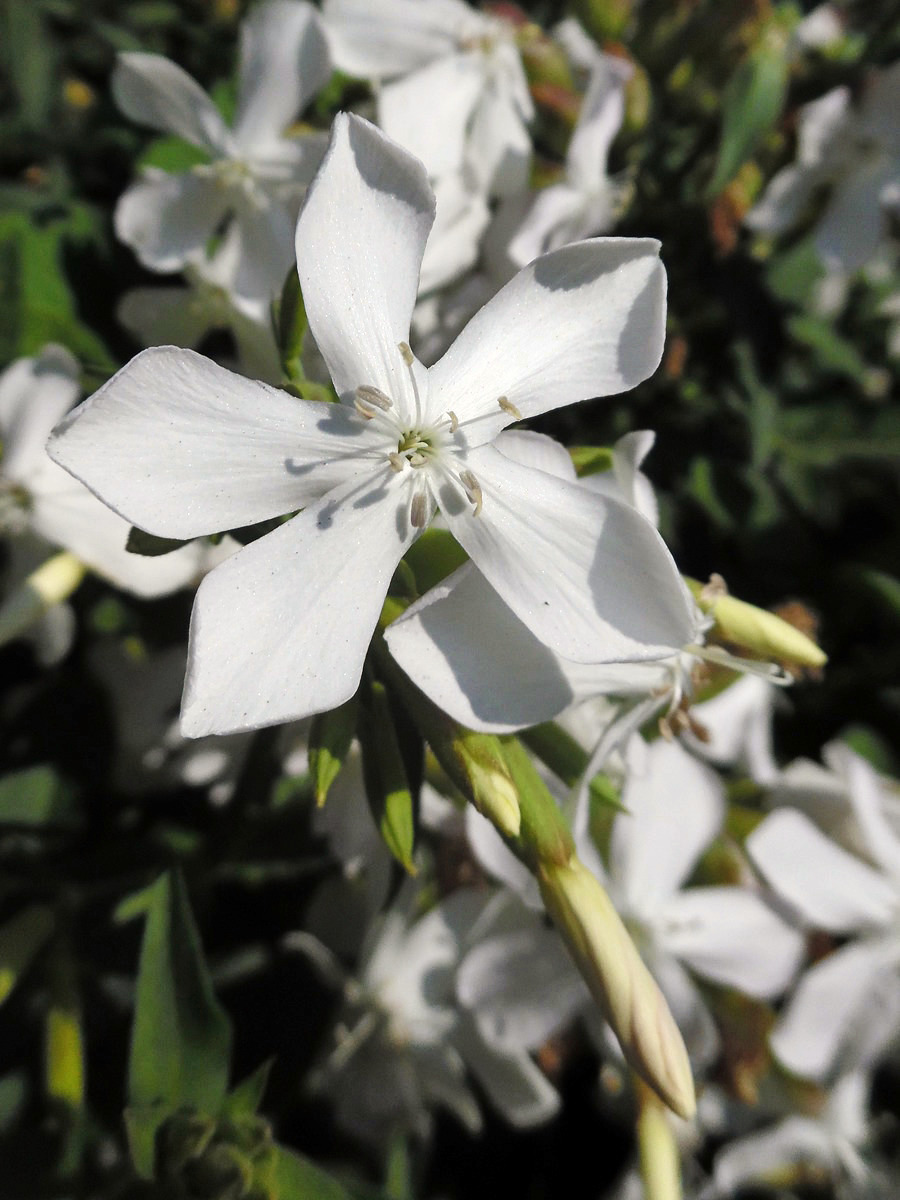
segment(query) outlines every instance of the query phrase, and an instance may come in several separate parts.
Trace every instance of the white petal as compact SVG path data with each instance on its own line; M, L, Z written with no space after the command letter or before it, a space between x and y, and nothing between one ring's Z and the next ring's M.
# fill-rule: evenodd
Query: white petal
M734 987L748 995L763 998L776 996L785 990L800 964L804 953L805 940L755 894L739 887L701 887L679 892L667 901L661 921L660 935L668 951L679 958L700 975L726 986Z
M869 855L884 871L895 879L900 888L900 840L887 819L883 805L882 790L886 788L873 768L862 758L840 743L835 743L828 747L829 753L828 761L830 766L839 768L846 781L854 814L860 826Z
M410 392L409 374L397 346L408 338L422 256L434 216L434 198L422 166L368 122L340 112L334 120L331 142L320 171L310 188L297 225L296 246L299 276L310 327L340 395L365 384L377 386L396 402Z
M880 1015L872 1010L871 999L882 980L897 990L896 974L900 957L900 946L896 938L866 940L851 944L836 951L810 969L800 980L793 997L770 1038L772 1050L783 1064L797 1075L817 1079L823 1078L835 1063L845 1041L854 1034L854 1026L869 1024ZM884 1030L889 1037L894 1030Z
M365 656L393 570L416 532L408 523L405 481L390 470L342 485L286 524L253 543L212 572L200 587L192 615L188 673L182 709L182 731L188 736L230 732L279 723L333 708L354 694Z
M798 810L783 809L770 814L745 841L746 851L772 888L798 910L811 925L839 933L846 933L885 926L897 908L898 892L882 875L832 842Z
M532 204L508 246L508 254L516 266L524 267L542 254L582 238L597 230L586 229L588 206L583 194L566 183L559 183L543 189L536 195Z
M175 134L215 155L230 152L231 136L219 113L206 93L187 72L170 60L160 55L129 51L118 56L111 83L114 99L124 114L137 123L168 133Z
M200 543L192 543L160 557L143 556L129 552L125 549L130 527L129 523L106 506L85 487L52 463L47 464L53 474L44 473L40 492L33 494L31 518L34 531L51 543L69 550L95 571L119 587L140 597L154 597L168 594L193 582L202 574L207 547Z
M822 181L822 173L817 169L808 168L800 164L785 167L774 176L760 199L749 211L744 218L745 224L752 230L773 235L779 234L791 228L798 222L811 201L815 191Z
M495 65L487 80L473 114L468 140L467 158L479 178L484 189L493 196L513 196L527 188L532 148L526 122L531 118L533 111L518 51L510 44L499 44L494 48L492 60Z
M508 458L521 465L536 470L543 471L559 479L575 483L576 473L572 458L564 446L554 438L529 430L515 429L503 431L494 441L494 446Z
M472 1011L479 1032L491 1046L502 1051L535 1050L573 1018L579 1009L590 1003L590 996L556 932L542 925L532 915L529 927L509 935L486 938L471 949L464 959L457 974L456 990L459 1001Z
M454 1035L454 1041L463 1055L470 1070L485 1090L493 1104L514 1128L529 1128L550 1120L560 1108L559 1095L544 1074L525 1052L499 1052L479 1036L472 1022L463 1020Z
M155 346L171 344L189 348L196 346L211 328L218 327L220 315L219 309L192 288L177 286L173 287L145 287L132 289L123 296L116 310L116 318L138 342L146 346Z
M570 179L584 190L595 190L601 186L606 176L609 151L624 118L624 87L634 72L630 64L611 55L600 54L591 74L591 78L567 152L567 165Z
M0 436L2 440L2 475L4 480L28 485L33 472L41 470L46 463L45 443L52 428L72 406L79 393L79 368L77 362L62 346L46 346L37 356L17 359L0 374Z
M368 433L339 406L300 400L267 385L238 376L192 351L161 347L142 352L58 426L47 448L53 459L94 490L111 507L134 524L165 537L184 538L230 529L288 513L317 498L353 471L339 456L358 451Z
M219 254L226 256L225 286L236 304L269 313L273 300L281 294L285 279L294 266L293 241L293 222L286 207L275 200L263 204L257 200L248 204L245 198L235 209L233 219L216 255L204 269L215 276Z
M665 272L658 258L659 243L651 239L606 239L578 243L547 254L516 275L470 322L443 357L430 370L430 407L436 412L455 411L462 424L483 418L465 429L471 446L490 439L512 419L508 413L496 415L496 398L504 394L525 418L576 401L628 390L653 373L662 355L665 313Z
M467 173L458 172L446 176L435 183L436 219L427 243L420 276L420 293L425 293L446 285L467 272L474 264L478 257L481 238L490 221L490 211L485 197L474 187Z
M484 85L484 73L480 63L481 54L459 53L440 58L399 80L383 85L378 96L378 123L388 135L422 162L429 176L436 178L459 171L463 163L467 126Z
M142 263L153 271L170 272L179 270L190 257L202 254L205 246L229 207L229 192L210 175L201 171L173 174L154 170L149 171L123 194L116 207L114 221L117 236L133 249Z
M451 531L502 599L540 640L563 656L577 662L605 662L654 659L665 656L690 641L694 625L690 601L676 567L656 530L631 507L590 495L579 486L517 464L492 447L483 446L469 454L466 462L483 492L483 509L475 517L459 486L449 480L438 491L438 500Z
M673 895L691 871L700 855L719 831L724 815L724 797L718 776L708 767L694 759L679 743L660 740L649 746L643 771L632 770L626 780L621 799L628 812L617 815L613 828L610 853L611 871L617 883L617 895L622 895L635 913L652 913Z
M692 708L693 714L709 735L708 742L691 741L692 748L702 756L719 765L729 765L748 772L755 781L762 784L774 783L780 774L774 755L772 739L772 714L774 706L775 690L772 685L756 676L746 674L715 697Z
M335 64L342 71L363 78L379 79L407 73L439 56L451 53L457 49L460 42L483 28L485 19L460 0L324 0L323 14Z
M404 615L386 630L386 639L392 654L414 682L443 710L468 727L490 732L508 732L554 718L576 698L563 661L535 638L471 564L467 564L410 607ZM572 663L574 674L580 668Z
M265 146L276 142L289 123L299 115L309 101L328 80L331 73L327 42L318 12L303 0L269 0L251 11L241 26L240 49L239 101L234 123L234 140L251 158L263 151Z
M888 157L875 157L869 162L861 162L836 188L815 233L815 245L827 269L853 272L868 262L874 255L882 238L886 236L886 223L881 201L881 189L896 168Z
M818 99L803 106L800 111L798 123L799 160L806 166L820 165L824 161L827 166L836 144L841 140L847 121L851 98L850 88L844 86L833 89Z
M834 1142L823 1125L809 1118L792 1117L768 1129L739 1138L718 1152L714 1161L713 1174L716 1186L729 1194L742 1184L756 1180L775 1179L789 1167L806 1164L816 1164L829 1169L835 1166Z

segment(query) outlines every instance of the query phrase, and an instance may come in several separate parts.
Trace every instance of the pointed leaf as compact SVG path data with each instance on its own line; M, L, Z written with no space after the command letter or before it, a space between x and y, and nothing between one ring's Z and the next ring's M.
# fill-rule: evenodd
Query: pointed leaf
M350 700L330 711L315 716L311 724L309 738L309 763L316 804L320 807L324 804L331 786L337 777L345 761L356 732L358 713L358 701L355 695Z
M373 816L385 843L392 854L411 875L417 874L412 859L415 844L416 826L415 807L397 737L397 733L386 690L383 684L375 682L370 690L368 706L363 710L360 731L366 792Z
M733 178L741 166L753 153L765 133L774 126L780 115L785 101L789 72L786 39L774 30L757 45L739 66L726 87L722 102L723 116L721 137L717 161L709 190L711 196L718 194Z
M49 937L54 927L53 912L46 906L34 905L19 913L0 928L0 1005L6 1000Z
M230 1022L215 997L183 881L177 872L161 876L150 894L140 960L129 1066L129 1100L132 1105L147 1106L157 1102L193 1106L203 1112L217 1113L226 1095L231 1039Z

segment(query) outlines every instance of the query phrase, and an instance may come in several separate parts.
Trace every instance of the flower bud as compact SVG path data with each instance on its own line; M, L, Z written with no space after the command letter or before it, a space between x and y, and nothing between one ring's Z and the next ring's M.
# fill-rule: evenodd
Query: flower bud
M495 757L481 753L482 747L477 747L474 754L467 738L459 741L457 753L463 764L472 790L474 806L502 833L509 837L517 837L520 831L521 820L518 793L500 753Z
M614 1032L630 1065L659 1095L674 1112L688 1120L695 1112L695 1094L689 1061L682 1037L658 986L641 959L625 927L604 889L590 871L575 856L564 866L543 863L537 876L545 906L559 929L581 973Z
M692 590L701 609L714 618L716 636L762 657L802 667L821 668L827 661L827 657L811 638L777 615L757 607L710 586L703 588L693 584Z
M25 580L5 601L0 608L0 646L25 633L41 619L51 607L66 600L78 587L86 572L85 565L70 552L61 552L52 556L28 576Z

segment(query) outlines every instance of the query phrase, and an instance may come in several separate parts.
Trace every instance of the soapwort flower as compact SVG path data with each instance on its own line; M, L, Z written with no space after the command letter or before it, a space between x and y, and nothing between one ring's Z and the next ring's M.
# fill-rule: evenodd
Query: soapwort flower
M420 159L433 179L459 171L465 162L474 171L485 190L493 195L509 195L526 187L532 145L527 127L535 112L510 21L478 11L459 0L326 0L322 10L336 67L348 73L380 83L377 96L379 125L391 136Z
M231 284L236 295L267 303L280 286L290 265L293 221L305 189L320 162L326 139L317 133L285 138L284 131L328 79L331 66L317 10L300 0L266 0L242 26L237 112L230 130L207 94L183 69L162 56L138 52L121 53L112 80L113 94L121 110L136 122L181 137L209 155L210 160L182 174L150 169L122 195L115 213L116 232L148 268L161 272L179 271L191 259L202 259L211 236L228 220L222 250L233 264Z
M132 523L163 536L186 538L304 510L213 571L197 593L182 719L189 736L253 728L332 708L353 694L392 573L401 557L439 507L450 529L493 588L535 635L572 659L652 659L689 639L693 613L673 561L653 526L627 505L604 500L550 474L513 461L490 444L506 424L570 402L629 389L656 369L663 346L664 276L654 240L602 239L575 244L539 259L519 274L479 312L439 362L426 371L406 344L421 259L435 204L423 167L367 122L341 113L296 228L298 267L308 320L342 403L308 402L233 375L194 353L159 347L138 356L58 429L50 453Z

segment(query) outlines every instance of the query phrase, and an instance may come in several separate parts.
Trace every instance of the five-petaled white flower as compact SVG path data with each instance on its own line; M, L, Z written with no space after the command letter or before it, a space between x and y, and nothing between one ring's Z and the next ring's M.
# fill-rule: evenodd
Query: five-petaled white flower
M112 81L113 94L121 110L134 121L181 137L209 155L211 160L181 174L150 169L122 195L115 213L116 232L152 271L177 271L190 261L204 258L208 241L227 218L229 222L220 252L229 261L230 287L236 296L268 304L286 276L291 260L292 225L305 189L320 162L326 140L320 133L288 138L283 132L329 78L331 68L317 10L301 0L266 0L242 25L238 105L234 124L230 130L207 94L181 67L159 55L134 52L120 54Z
M421 165L367 122L341 113L297 226L298 268L310 327L343 403L308 402L233 375L192 352L159 347L139 355L60 427L51 444L51 455L133 523L159 535L180 538L243 526L301 509L297 516L247 547L204 580L195 605L182 722L189 736L253 728L329 709L353 694L394 567L439 506L452 532L493 588L535 635L573 660L654 659L690 637L693 612L671 557L652 525L631 508L510 459L490 444L506 424L564 404L633 387L655 369L662 351L666 283L654 240L603 239L575 244L546 256L521 272L480 311L438 363L426 371L406 344L421 258L433 217L433 194Z

